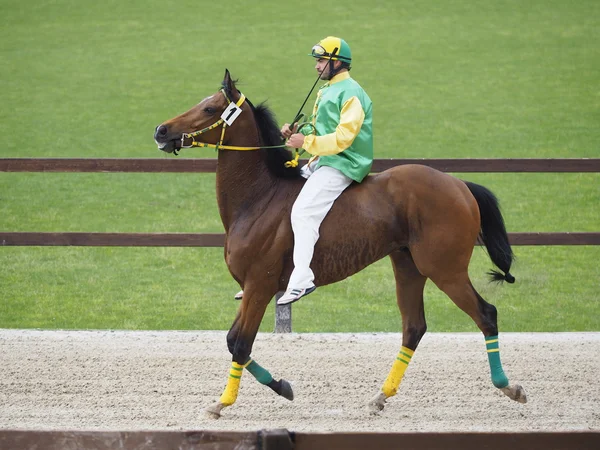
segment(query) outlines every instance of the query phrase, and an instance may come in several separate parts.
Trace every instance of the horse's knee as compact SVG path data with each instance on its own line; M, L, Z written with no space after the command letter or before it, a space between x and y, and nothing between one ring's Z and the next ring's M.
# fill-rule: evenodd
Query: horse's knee
M427 327L426 322L418 325L410 325L404 328L403 335L403 345L409 348L414 350L418 345L420 341L427 331Z
M235 346L237 340L238 334L237 329L234 327L229 330L229 331L226 339L229 352L233 355L234 354Z
M229 351L233 356L233 360L239 364L245 364L250 357L251 352L252 344L249 340L240 335L237 328L233 327L227 334L227 344Z
M246 339L240 338L242 339L237 339L233 348L233 351L229 350L231 351L233 357L233 361L237 362L238 364L243 365L247 363L250 358L251 350L251 345Z

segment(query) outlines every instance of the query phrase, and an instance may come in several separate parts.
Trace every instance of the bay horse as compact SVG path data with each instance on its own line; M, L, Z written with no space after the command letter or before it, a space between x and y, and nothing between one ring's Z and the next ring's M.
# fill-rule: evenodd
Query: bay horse
M521 385L511 385L502 368L498 340L497 310L480 296L469 279L468 266L474 247L480 238L497 270L490 272L493 280L515 282L510 272L513 255L496 197L485 187L459 179L423 165L402 165L368 177L360 184L354 183L336 201L323 222L311 265L317 287L343 280L386 256L390 256L396 283L396 297L402 320L402 345L382 388L367 405L374 414L384 409L386 399L396 394L409 362L426 330L423 296L426 279L430 279L461 309L470 316L484 335L493 385L515 401L526 403L526 395ZM252 347L267 306L276 293L285 289L293 268L292 253L294 241L290 220L291 208L304 182L289 150L284 148L279 128L271 111L263 104L256 107L238 90L227 69L220 90L186 112L163 123L155 129L154 138L160 150L170 153L192 146L218 149L216 192L219 211L225 231L224 257L230 273L243 289L243 299L226 339L232 362L227 385L218 402L205 410L217 419L222 410L236 401L241 377L245 368L260 382L288 400L293 400L292 386L285 379L278 380L251 358Z

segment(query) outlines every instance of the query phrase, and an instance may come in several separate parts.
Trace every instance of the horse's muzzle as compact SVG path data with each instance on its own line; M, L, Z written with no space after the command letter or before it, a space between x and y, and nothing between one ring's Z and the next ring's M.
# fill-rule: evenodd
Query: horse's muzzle
M156 127L154 135L154 139L159 149L167 153L173 153L181 148L181 135L173 136L166 125L163 124Z

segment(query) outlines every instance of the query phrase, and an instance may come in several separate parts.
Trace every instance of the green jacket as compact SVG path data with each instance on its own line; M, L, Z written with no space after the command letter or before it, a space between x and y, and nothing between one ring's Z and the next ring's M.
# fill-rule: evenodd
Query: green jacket
M368 95L356 81L350 77L348 72L344 72L337 75L328 83L320 89L313 110L312 121L316 134L305 136L303 148L308 152L319 157L318 166L329 166L337 169L357 182L361 182L369 173L371 169L373 158L372 103Z

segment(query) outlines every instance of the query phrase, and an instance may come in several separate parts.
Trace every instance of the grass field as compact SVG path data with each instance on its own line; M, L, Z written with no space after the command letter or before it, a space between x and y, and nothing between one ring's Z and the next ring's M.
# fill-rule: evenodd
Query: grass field
M318 2L232 1L222 6L206 1L112 1L99 2L7 0L0 3L0 133L4 137L0 157L172 157L159 153L152 139L153 127L188 108L216 90L227 66L254 104L266 99L281 122L291 120L316 77L308 51L315 42L329 34L344 36L352 48L355 65L351 73L368 91L374 103L376 157L415 158L600 157L600 3L594 0L567 3L556 0L404 1L348 1L338 8ZM0 327L168 329L228 329L238 304L230 298L239 288L227 273L221 249L135 248L6 248L0 249ZM214 174L0 174L0 231L191 232L222 232L214 194ZM482 250L477 249L472 266L473 281L486 299L498 306L502 331L553 331L600 330L600 247L516 247L515 286L488 285L483 275L491 266ZM600 225L600 174L456 174L491 188L500 198L509 231L599 231ZM399 329L390 264L384 260L343 282L320 290L293 308L295 331L394 331ZM433 286L427 286L426 303L430 331L475 331L475 325ZM188 150L183 157L215 157L213 152ZM270 307L261 329L272 330L273 312Z

